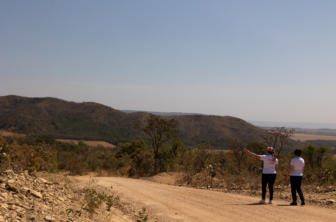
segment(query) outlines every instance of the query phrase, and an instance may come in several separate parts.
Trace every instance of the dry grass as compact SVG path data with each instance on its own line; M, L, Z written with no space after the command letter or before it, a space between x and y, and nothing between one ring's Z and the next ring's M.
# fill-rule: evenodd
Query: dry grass
M18 134L16 133L3 130L0 130L0 134L4 136L12 136L16 134L20 137L23 137L27 135L25 134Z
M94 147L99 145L108 148L115 148L116 146L112 144L108 143L104 141L82 141L86 144ZM56 139L57 141L69 143L73 143L78 144L78 142L81 140L77 140L61 139ZM15 135L16 133L3 130L0 130L0 134L4 136L11 136ZM27 135L25 134L17 134L19 137L23 137Z
M296 140L300 140L301 142L309 140L336 140L336 136L321 135L309 134L303 134L295 133L291 138L291 139Z
M115 148L116 146L112 144L108 143L104 141L81 141L88 145L94 147L99 145L107 148ZM77 144L77 143L82 140L76 140L60 139L56 139L57 141L69 143L73 143Z

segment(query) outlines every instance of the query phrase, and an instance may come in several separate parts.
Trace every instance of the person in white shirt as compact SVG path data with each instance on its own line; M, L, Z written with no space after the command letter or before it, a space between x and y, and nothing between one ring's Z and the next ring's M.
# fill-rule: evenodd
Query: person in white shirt
M302 178L305 164L304 159L300 158L302 151L299 149L295 149L294 153L296 157L292 159L290 164L291 168L287 176L286 180L288 181L288 175L291 175L290 176L290 180L291 186L292 198L293 202L289 205L293 205L296 206L297 204L297 198L296 193L297 191L301 200L301 205L305 205L305 201L301 188Z
M270 195L268 204L272 204L273 198L274 189L273 188L276 177L276 173L278 169L278 160L274 154L274 150L273 147L268 147L267 150L267 155L258 155L246 150L243 151L254 157L260 160L264 160L264 164L262 176L262 198L259 202L259 203L264 204L266 203L265 199L266 195L266 188L268 183L269 193Z

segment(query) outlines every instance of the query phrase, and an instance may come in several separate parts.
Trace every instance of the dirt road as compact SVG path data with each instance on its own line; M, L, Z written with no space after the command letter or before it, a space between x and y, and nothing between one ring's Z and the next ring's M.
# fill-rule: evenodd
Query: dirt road
M211 222L218 221L268 221L303 221L307 222L328 221L336 221L336 211L331 209L321 208L307 205L303 207L299 206L288 206L288 202L274 200L273 205L260 205L256 203L259 199L255 197L252 197L213 191L166 185L143 180L115 177L98 177L98 184L107 187L113 186L113 189L117 192L121 199L130 205L135 206L139 209L146 207L149 213L151 221L157 220L158 222L169 221L182 221L203 222L207 221Z

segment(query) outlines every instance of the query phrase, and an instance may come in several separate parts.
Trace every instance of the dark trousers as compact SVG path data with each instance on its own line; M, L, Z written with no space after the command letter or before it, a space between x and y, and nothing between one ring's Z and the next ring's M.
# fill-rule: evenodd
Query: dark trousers
M302 202L304 202L304 197L301 189L302 177L303 176L290 176L291 188L293 202L297 202L297 198L296 193L297 191Z
M276 174L262 174L262 199L265 199L266 193L266 187L268 183L268 185L270 196L270 200L273 200L273 195L274 191L273 188L276 177Z

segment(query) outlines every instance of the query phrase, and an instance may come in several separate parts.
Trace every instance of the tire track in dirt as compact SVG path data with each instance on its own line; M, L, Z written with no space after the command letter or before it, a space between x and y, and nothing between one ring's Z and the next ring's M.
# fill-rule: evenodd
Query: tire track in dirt
M257 204L258 198L214 191L174 186L156 183L150 181L116 177L98 177L98 184L107 187L113 186L114 189L122 199L137 209L144 207L148 209L150 217L160 222L167 221L191 221L195 222L214 221L277 221L281 222L290 221L303 221L307 222L328 221L336 221L336 211L331 209L321 208L314 206L289 206L287 202L275 200L272 205L261 205ZM78 179L88 179L84 177Z

